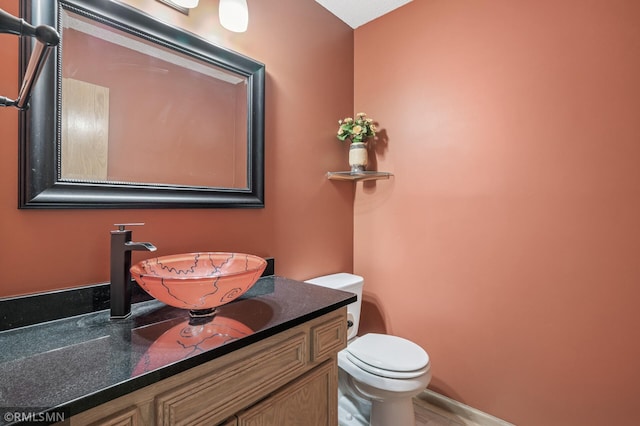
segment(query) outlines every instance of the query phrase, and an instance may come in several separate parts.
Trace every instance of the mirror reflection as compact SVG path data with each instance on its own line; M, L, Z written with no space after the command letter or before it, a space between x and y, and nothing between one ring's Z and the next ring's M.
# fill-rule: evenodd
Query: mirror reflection
M104 181L234 188L247 188L247 79L210 64L203 63L179 53L119 31L65 10L62 14L62 35L64 42L62 72L61 179L73 181Z

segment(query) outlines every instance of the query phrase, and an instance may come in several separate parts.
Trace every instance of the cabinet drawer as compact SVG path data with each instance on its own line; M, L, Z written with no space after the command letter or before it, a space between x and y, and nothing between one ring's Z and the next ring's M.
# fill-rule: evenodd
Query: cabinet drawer
M160 395L155 398L156 416L156 425L209 425L219 423L242 408L255 402L301 374L306 367L308 340L306 333L299 333L273 346L269 347L242 360L221 368L196 381L175 388Z
M340 315L326 322L311 328L311 361L316 362L329 357L336 352L346 347L347 325L346 316Z

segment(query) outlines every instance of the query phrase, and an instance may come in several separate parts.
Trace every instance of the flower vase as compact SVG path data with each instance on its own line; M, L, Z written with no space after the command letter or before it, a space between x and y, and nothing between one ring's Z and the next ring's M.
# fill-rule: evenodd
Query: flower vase
M350 144L349 155L349 164L351 168L351 174L362 173L366 168L368 161L368 154L367 147L366 143L362 142L354 142Z

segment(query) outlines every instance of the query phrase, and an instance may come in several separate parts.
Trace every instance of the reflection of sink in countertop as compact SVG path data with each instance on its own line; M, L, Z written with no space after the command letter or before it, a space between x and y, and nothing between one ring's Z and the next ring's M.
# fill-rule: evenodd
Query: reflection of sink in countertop
M178 324L166 331L153 342L142 356L131 372L132 377L152 371L167 365L224 345L229 342L245 337L253 333L253 330L241 322L227 317L218 315L214 317L203 319L189 319ZM132 335L132 341L135 345L135 339Z
M131 330L131 349L132 369L131 376L134 377L165 366L227 345L232 342L252 335L256 332L260 332L273 318L273 310L270 305L252 297L249 293L266 294L273 291L273 280L264 277L257 285L235 302L220 307L215 316L204 318L191 318L185 315L169 319L141 325ZM164 306L167 312L185 312ZM162 313L162 308L154 313L154 317ZM138 317L140 321L146 317Z

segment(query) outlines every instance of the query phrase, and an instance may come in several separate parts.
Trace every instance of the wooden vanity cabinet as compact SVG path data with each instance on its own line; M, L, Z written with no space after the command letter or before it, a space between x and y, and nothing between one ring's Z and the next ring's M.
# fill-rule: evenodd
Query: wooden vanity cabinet
M166 379L71 417L70 425L120 426L181 425L267 426L272 425L337 426L337 352L345 347L347 331L346 309L344 307Z

